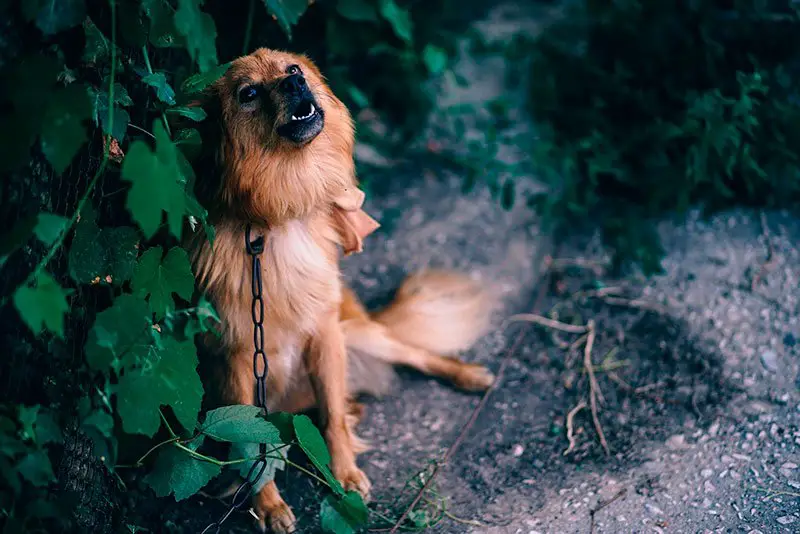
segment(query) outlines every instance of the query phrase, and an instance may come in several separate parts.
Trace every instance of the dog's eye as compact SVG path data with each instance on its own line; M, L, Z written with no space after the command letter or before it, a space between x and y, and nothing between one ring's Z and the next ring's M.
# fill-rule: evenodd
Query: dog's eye
M241 104L246 104L251 102L255 100L258 96L259 92L257 86L246 86L239 91L238 95L238 99Z
M286 70L287 74L291 75L296 74L301 74L301 70L299 66L297 65L290 65Z

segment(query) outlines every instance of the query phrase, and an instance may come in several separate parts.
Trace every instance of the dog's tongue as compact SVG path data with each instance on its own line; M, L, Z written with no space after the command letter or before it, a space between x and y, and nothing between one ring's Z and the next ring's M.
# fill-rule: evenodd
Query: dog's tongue
M363 251L363 239L380 227L380 224L361 209L366 195L356 187L348 187L344 192L334 199L333 220L340 237L345 255Z

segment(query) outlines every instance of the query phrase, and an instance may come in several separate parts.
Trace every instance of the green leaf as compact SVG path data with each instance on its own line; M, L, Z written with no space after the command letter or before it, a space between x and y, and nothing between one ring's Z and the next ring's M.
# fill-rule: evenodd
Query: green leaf
M34 21L39 29L46 35L51 35L74 27L81 23L86 15L86 8L84 0L27 0L21 3L23 13L28 21Z
M89 208L84 210L76 227L75 233L68 255L68 266L71 277L78 283L93 283L104 282L119 285L130 279L133 273L138 253L138 234L133 227L116 227L100 229L96 223L96 215L93 209Z
M336 494L340 495L344 495L344 490L341 485L335 478L331 472L329 465L331 458L324 440L319 431L308 416L304 415L298 415L293 418L293 424L297 441L301 448L312 463L320 472Z
M150 21L148 37L151 45L162 48L184 45L184 38L177 30L174 11L170 4L162 0L142 0L141 4Z
M167 313L164 322L165 327L171 332L178 334L184 338L193 339L196 334L201 334L210 332L219 336L219 332L215 328L221 321L216 311L211 303L203 296L201 296L198 303L195 307Z
M321 524L323 531L335 534L352 534L360 527L366 524L368 516L368 510L360 495L353 491L348 491L342 498L335 495L328 495L321 504L320 515Z
M70 309L66 298L71 292L62 288L49 273L43 272L38 275L34 286L23 285L16 290L13 297L15 306L25 324L37 335L45 329L59 337L63 337L64 315Z
M285 461L288 456L288 446L277 449L275 445L267 447L266 467L260 478L253 483L253 492L257 493L267 483L274 480L277 470L284 470L286 465ZM257 458L260 454L260 446L256 443L232 443L229 456L229 460L235 460L251 458ZM238 470L242 477L247 477L255 461L255 460L238 463Z
M218 64L215 41L217 34L213 18L206 13L200 11L199 7L203 4L203 0L179 0L179 7L175 14L175 24L178 32L186 38L186 47L192 59L196 61L200 71L204 72L208 71Z
M25 455L16 466L16 469L19 474L35 486L40 487L44 486L55 480L55 478L50 460L48 456L44 450L34 450Z
M82 59L85 63L94 64L100 59L104 59L110 55L111 49L111 44L97 27L91 19L87 17L83 22L83 26L85 35L85 45Z
M86 129L82 122L91 117L92 105L86 90L81 84L73 84L52 94L47 103L47 108L41 133L42 151L57 173L62 173L71 162L77 152L86 140Z
M38 405L28 406L18 405L18 417L21 427L21 438L26 441L30 440L37 445L45 445L49 443L58 442L63 439L61 431L54 419L51 411Z
M202 147L202 139L197 129L191 128L185 128L177 131L174 136L174 143L179 147L181 152L186 158L188 167L186 171L183 170L183 161L179 160L179 164L182 170L182 174L187 174L188 170L192 168L188 160L198 156ZM192 210L188 209L190 215ZM187 178L187 185L189 181ZM189 192L187 187L187 194Z
M59 215L43 212L37 216L37 223L34 229L34 233L41 242L47 246L52 245L64 230L68 221L65 217Z
M156 89L156 95L159 100L170 105L175 105L175 93L173 89L167 81L165 74L161 72L155 72L142 77L142 82Z
M402 40L407 44L413 43L413 32L412 23L409 11L400 8L394 0L378 0L378 6L379 12L387 22L389 22L396 36Z
M185 300L190 300L194 289L194 278L188 256L185 250L179 247L173 247L162 261L163 249L157 246L149 249L142 255L135 269L132 282L132 288L135 293L145 297L149 296L150 309L156 316L156 321L164 318L167 312L175 308L172 294L176 293Z
M152 488L158 497L164 497L173 494L176 501L183 500L195 494L221 472L221 466L194 458L187 452L179 449L175 446L166 446L159 454L152 471L144 478L144 482ZM194 451L200 446L202 439L192 440L189 445Z
M151 313L147 302L133 295L123 294L115 299L112 306L98 314L88 336L85 351L87 362L92 370L108 373L112 367L116 372L125 367L129 367L148 357L153 343L152 324L149 318Z
M199 106L180 106L167 109L167 113L170 113L186 117L196 122L199 122L203 120L207 117L207 113Z
M125 432L153 436L160 426L159 408L163 405L170 406L181 425L190 432L195 428L203 394L203 388L197 370L198 360L195 346L193 340L180 342L172 338L164 338L162 348L154 346L149 359L141 368L126 371L120 379L117 392L118 410Z
M302 15L308 8L308 0L263 0L265 6L268 12L277 22L286 35L291 41L292 35L292 26L296 25Z
M215 82L223 76L232 64L229 62L214 67L205 72L195 74L187 78L181 85L181 91L185 94L195 94L204 91L207 87Z
M352 21L365 22L376 22L378 19L377 11L372 3L367 0L338 0L337 5L337 12L343 17Z
M260 408L252 405L232 405L209 411L199 431L218 441L276 444L281 443L280 434L277 428L265 419Z
M179 182L181 174L178 164L178 150L169 137L160 121L156 121L153 128L156 141L156 152L151 151L146 142L137 140L131 145L122 165L122 179L132 183L126 202L126 206L148 239L152 238L160 226L162 219L162 212L166 212L169 228L173 235L180 238L182 227L182 219L186 209L185 193Z
M443 49L433 45L427 44L423 50L422 58L429 72L434 75L442 72L447 67L447 54Z
M110 122L109 113L109 107L108 80L104 79L100 89L89 87L88 92L93 106L92 116L95 124L102 127L104 134L110 135L120 142L124 140L128 125L130 121L130 117L127 111L117 106L129 106L134 104L132 100L123 86L116 81L114 85L114 97L113 126Z
M113 432L114 423L113 418L109 413L99 410L94 410L81 422L81 426L85 429L90 427L95 429L102 435L106 437L111 437Z

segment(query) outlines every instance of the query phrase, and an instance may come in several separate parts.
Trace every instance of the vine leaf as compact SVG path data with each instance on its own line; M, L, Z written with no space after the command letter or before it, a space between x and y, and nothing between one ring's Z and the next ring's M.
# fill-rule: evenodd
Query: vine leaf
M41 212L35 216L26 218L17 222L9 233L4 236L0 242L0 267L4 264L8 257L26 243L31 236L35 234L44 245L49 247L58 237L68 221L63 217L45 212Z
M154 88L156 92L156 96L160 101L170 105L175 105L175 92L171 86L167 81L165 74L161 72L148 74L142 77L142 82Z
M188 453L174 446L164 447L159 454L153 470L144 478L144 482L152 488L158 497L165 497L173 493L176 502L185 499L195 494L221 472L221 466L194 458ZM195 451L202 443L203 439L199 438L189 443L188 447Z
M307 9L309 4L307 0L263 0L265 6L270 15L276 20L281 28L291 41L292 36L292 28Z
M71 277L78 283L98 283L102 281L116 285L121 284L130 279L133 273L138 253L138 235L135 229L130 227L99 228L96 222L96 214L91 207L82 212L80 220L76 226L75 233L68 255L68 266Z
M281 443L279 430L270 422L263 417L261 408L251 405L232 405L209 411L199 430L204 434L218 441L222 441L238 443L257 443L276 444Z
M36 449L31 451L22 458L16 466L16 469L22 477L35 486L44 486L55 480L55 478L50 460L45 451L41 449Z
M64 319L64 314L69 311L69 305L66 297L72 292L62 288L49 273L43 272L38 275L33 286L23 284L14 292L13 301L20 316L27 326L37 335L46 330L63 339Z
M353 21L374 22L378 21L378 15L374 5L368 0L339 0L337 3L337 10L339 14L345 18Z
M181 91L185 94L195 94L204 91L207 87L215 82L225 74L232 63L228 62L209 69L208 71L195 74L185 79L181 85Z
M179 0L179 7L175 14L175 24L178 32L186 38L186 47L191 57L197 64L201 72L208 71L218 64L215 40L217 35L214 19L208 14L203 12L199 9L204 0Z
M138 140L132 143L123 162L122 171L122 179L133 183L126 200L126 206L141 228L146 238L150 239L157 232L162 220L162 212L166 212L169 230L180 239L182 220L186 207L185 193L179 182L181 175L178 163L177 149L170 139L161 122L156 120L153 129L157 145L154 153L144 141Z
M446 68L448 59L446 51L439 47L428 44L423 50L422 58L429 72L434 75L439 74Z
M175 308L172 294L176 293L185 300L190 300L194 289L194 279L186 250L179 247L173 247L162 260L163 251L161 247L157 246L149 249L141 256L136 266L132 281L132 288L135 293L145 297L149 296L149 305L157 320L163 319L169 311Z
M378 0L378 8L380 13L383 17L391 26L396 36L402 40L407 44L412 44L413 40L413 30L411 17L409 12L399 7L395 0Z
M300 415L293 418L293 424L297 441L301 448L312 463L320 472L335 493L340 496L346 495L343 488L333 475L329 467L331 458L324 440L319 431L308 416L304 415Z
M129 367L147 358L153 342L152 323L148 318L150 314L148 303L140 298L130 294L123 294L115 299L112 306L98 314L88 336L85 351L87 362L92 369L106 373L112 368L117 372L124 368Z
M351 534L355 533L357 528L366 524L368 516L368 510L359 494L353 491L348 491L342 498L335 495L328 495L322 502L320 512L321 525L324 531L330 532L334 534Z
M86 140L86 131L83 121L91 117L92 105L86 90L82 84L72 84L50 95L45 116L45 122L40 133L43 153L58 174L62 173L71 162L77 152Z
M83 26L85 35L85 45L82 60L86 63L93 64L109 55L111 51L111 45L108 40L91 20L88 16L83 22Z
M267 450L266 467L260 478L253 483L253 492L257 493L267 483L274 480L277 470L284 470L286 465L285 461L288 456L288 446L277 449L273 447L268 446ZM260 453L260 448L258 443L232 443L229 456L229 460L237 460L257 457ZM245 461L238 464L238 470L242 477L247 477L256 460Z
M162 0L142 0L141 4L150 21L149 30L149 40L152 45L161 48L180 46L183 44L183 38L179 33L176 27L175 16L172 7L167 3Z
M102 127L104 134L110 135L120 142L124 140L127 128L130 121L130 117L128 111L119 106L131 106L133 102L124 86L117 82L114 85L114 108L113 125L109 124L109 97L107 89L109 85L106 78L101 85L102 89L99 90L92 87L88 89L90 99L92 102L92 117L95 125Z
M124 429L127 433L143 434L152 437L158 429L161 421L159 411L162 405L170 406L178 420L184 428L190 431L195 428L203 394L203 388L196 368L198 364L196 348L192 339L180 342L173 338L165 337L161 347L153 345L148 358L141 367L127 370L120 379L117 390L118 410Z
M199 106L180 106L167 109L167 113L171 113L185 117L196 122L202 121L207 117L207 113Z
M84 0L26 0L22 5L23 13L28 21L34 21L39 29L46 35L52 35L79 25L86 15L86 8Z

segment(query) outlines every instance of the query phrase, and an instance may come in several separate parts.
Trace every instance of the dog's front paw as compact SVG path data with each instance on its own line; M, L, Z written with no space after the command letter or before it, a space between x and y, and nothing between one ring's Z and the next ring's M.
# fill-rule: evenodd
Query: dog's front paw
M346 491L355 491L360 494L365 502L369 500L371 484L364 472L354 465L347 469L341 469L339 473L335 472L334 474Z
M257 518L258 526L261 532L267 532L267 525L269 525L270 531L275 534L289 534L296 531L296 519L290 507L280 496L274 482L270 482L255 496L253 504Z
M457 387L469 391L485 391L493 384L495 377L486 367L476 364L463 364L463 366L454 378L454 382Z

